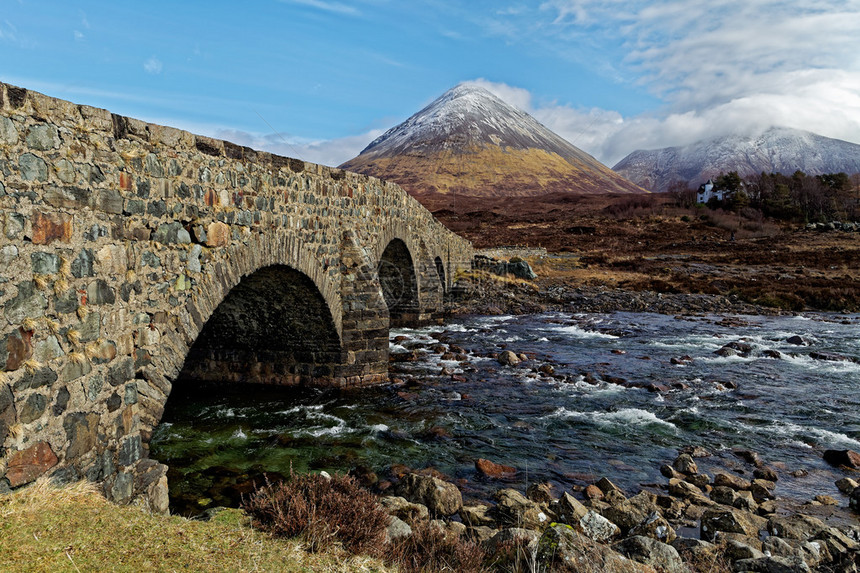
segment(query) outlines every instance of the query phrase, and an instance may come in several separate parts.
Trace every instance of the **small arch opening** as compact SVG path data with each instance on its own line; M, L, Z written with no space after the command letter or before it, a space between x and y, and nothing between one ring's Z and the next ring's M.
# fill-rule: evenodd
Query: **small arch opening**
M381 256L378 268L378 274L383 296L389 311L390 321L391 326L398 326L416 321L419 311L417 281L412 257L406 244L401 239L394 239L388 245Z

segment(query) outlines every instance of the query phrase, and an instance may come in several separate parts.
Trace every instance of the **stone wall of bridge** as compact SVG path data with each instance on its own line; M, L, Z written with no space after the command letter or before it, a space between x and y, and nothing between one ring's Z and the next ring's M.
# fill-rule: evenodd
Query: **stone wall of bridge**
M44 96L18 87L0 84L0 461L0 489L19 487L47 473L65 481L83 477L103 483L108 497L122 503L143 495L157 511L166 509L165 467L147 458L147 444L177 376L243 382L361 386L387 380L388 330L390 322L412 324L435 317L457 270L470 268L472 245L440 225L424 208L394 184L255 150Z

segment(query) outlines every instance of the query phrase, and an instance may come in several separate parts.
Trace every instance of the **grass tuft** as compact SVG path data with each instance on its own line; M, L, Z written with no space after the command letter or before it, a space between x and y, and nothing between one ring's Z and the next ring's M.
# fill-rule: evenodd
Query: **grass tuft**
M275 485L269 484L257 490L243 505L245 510L251 515L253 526L279 537L290 537L302 536L311 551L319 551L337 542L352 554L381 555L383 548L388 516L372 495L360 487L355 479L349 476L336 475L330 478L317 474L298 475L291 472L290 480Z

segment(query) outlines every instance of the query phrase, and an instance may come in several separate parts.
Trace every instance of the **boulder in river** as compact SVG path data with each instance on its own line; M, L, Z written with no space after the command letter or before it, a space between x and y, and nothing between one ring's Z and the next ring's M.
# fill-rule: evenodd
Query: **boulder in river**
M485 477L496 478L513 475L517 471L515 467L499 464L482 458L475 461L475 467L478 472Z
M836 466L845 466L854 469L860 469L860 453L850 450L826 450L824 454L823 459L830 464Z
M518 364L521 360L513 351L505 350L499 354L497 360L500 364L504 365L511 366Z

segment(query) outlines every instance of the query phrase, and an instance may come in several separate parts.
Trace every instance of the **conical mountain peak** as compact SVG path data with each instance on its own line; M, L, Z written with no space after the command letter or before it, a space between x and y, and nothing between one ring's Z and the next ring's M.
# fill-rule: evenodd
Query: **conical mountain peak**
M473 196L536 195L551 192L643 192L640 188L619 177L595 159L545 127L528 114L508 104L487 90L475 84L463 83L447 91L423 109L372 142L355 158L343 164L343 168L395 181L414 194L451 192Z

